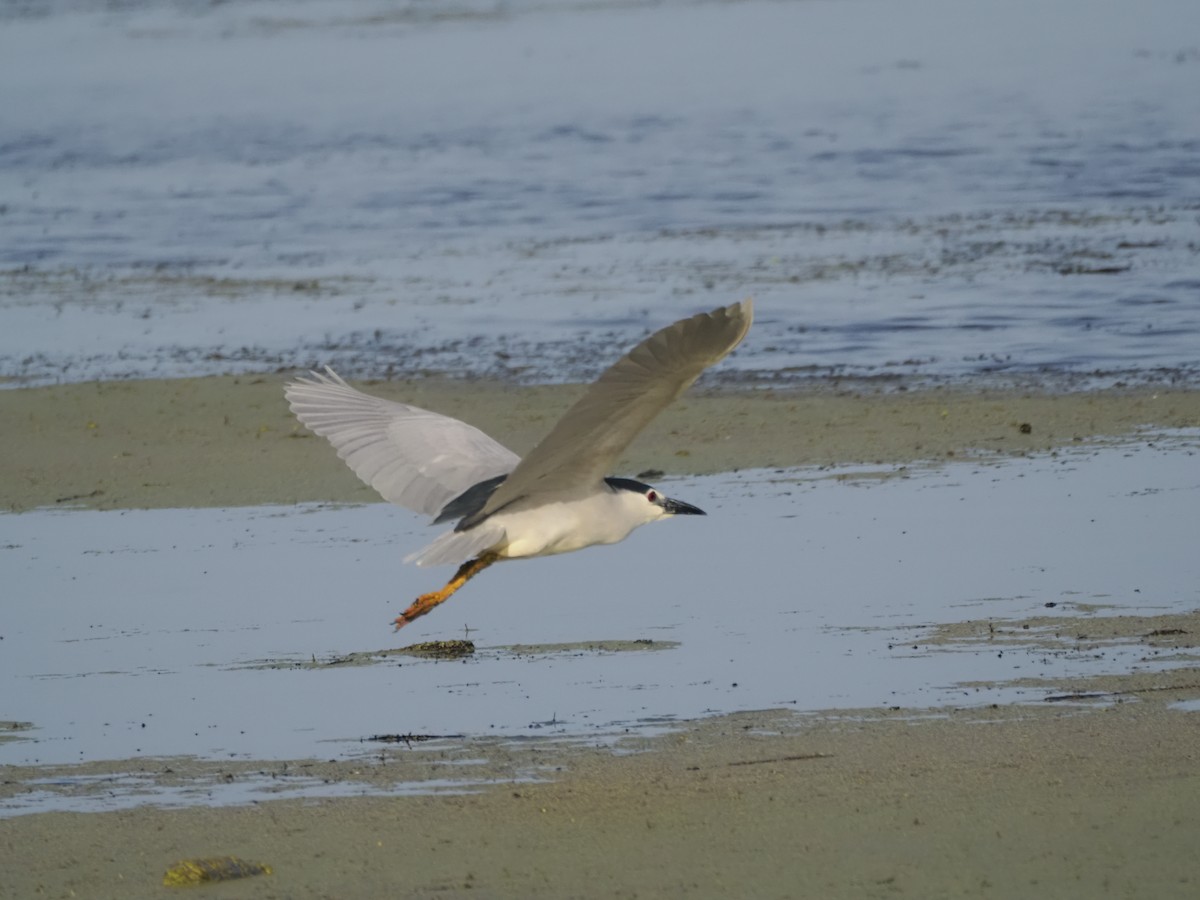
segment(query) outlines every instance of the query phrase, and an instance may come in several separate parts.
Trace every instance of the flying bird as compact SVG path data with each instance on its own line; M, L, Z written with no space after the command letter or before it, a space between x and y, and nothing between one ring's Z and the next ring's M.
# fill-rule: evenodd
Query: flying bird
M284 391L293 413L312 431L328 439L347 466L391 503L434 517L434 524L455 522L454 528L405 560L421 565L460 563L454 577L442 589L421 595L393 622L397 630L441 604L477 574L498 561L563 553L594 545L620 542L638 526L673 515L704 515L703 511L636 480L610 476L611 466L641 430L707 369L736 348L751 326L754 305L749 300L685 318L652 334L609 368L523 459L468 423L416 407L371 396L354 389L329 368L289 382Z

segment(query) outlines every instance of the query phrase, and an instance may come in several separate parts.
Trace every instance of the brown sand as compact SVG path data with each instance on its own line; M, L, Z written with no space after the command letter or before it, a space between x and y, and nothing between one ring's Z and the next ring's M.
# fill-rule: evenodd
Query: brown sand
M1194 716L1165 710L1163 693L1090 712L1057 708L1015 717L1012 710L962 711L915 721L869 711L802 722L774 713L747 713L707 722L660 741L656 752L619 757L586 749L538 761L564 766L553 783L500 785L471 796L429 796L268 802L240 808L140 809L109 813L32 815L0 822L1 896L149 898L170 895L160 884L166 868L180 859L230 854L272 866L275 874L197 889L205 896L251 898L486 897L690 897L953 898L1104 897L1193 898L1200 892L1200 776Z
M108 508L244 505L314 501L378 502L378 496L337 461L327 444L297 424L282 398L283 377L224 378L94 383L0 391L0 455L6 474L0 485L0 509L17 510L58 504ZM827 390L689 394L665 413L635 443L615 474L636 474L647 470L699 474L743 468L851 463L896 464L973 452L1015 454L1042 451L1081 441L1131 435L1139 428L1200 426L1200 391L1171 389L1056 394L979 392L962 390L843 392ZM366 384L368 391L463 418L520 453L532 447L580 392L578 387L520 387L490 383L430 382Z
M106 813L45 813L0 820L0 897L169 897L161 876L178 859L229 854L272 865L275 874L194 889L198 896L253 898L460 897L1124 897L1200 897L1200 743L1195 712L1171 711L1169 702L1200 697L1200 670L1184 667L1149 683L1132 675L1107 679L1108 704L945 712L915 719L879 711L796 719L780 713L748 713L695 724L632 755L540 745L465 747L493 757L489 773L513 772L513 753L556 774L551 784L507 783L470 795L264 802L241 808L140 809ZM14 510L58 503L108 507L288 503L303 500L373 501L323 444L294 426L280 397L280 379L213 378L0 391L0 453L5 469L0 506ZM625 471L711 472L733 467L860 462L894 464L975 452L1018 454L1136 433L1138 429L1200 425L1200 392L1176 390L1051 395L934 391L884 393L792 392L692 395L666 415L631 451ZM579 389L428 383L373 386L373 390L467 418L521 452L544 432ZM398 748L381 753L376 766L344 762L312 768L334 782L387 784L417 769L411 752ZM0 770L5 793L21 793L38 771ZM1195 629L1194 615L1162 628L1140 619L1130 628L1170 631ZM183 779L211 777L211 764L180 764ZM134 771L146 761L103 764L111 772ZM978 629L946 640L993 639ZM227 778L246 777L247 764L228 767Z

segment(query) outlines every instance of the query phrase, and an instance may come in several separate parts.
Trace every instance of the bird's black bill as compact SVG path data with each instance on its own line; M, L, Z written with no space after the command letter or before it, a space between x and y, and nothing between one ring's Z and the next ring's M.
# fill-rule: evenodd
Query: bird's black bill
M706 515L705 511L685 502L668 498L663 501L662 506L667 513L677 515Z

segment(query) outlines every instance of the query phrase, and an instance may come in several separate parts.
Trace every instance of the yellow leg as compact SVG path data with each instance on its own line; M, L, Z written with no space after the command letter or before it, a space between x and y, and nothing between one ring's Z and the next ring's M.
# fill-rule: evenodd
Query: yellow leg
M488 552L461 565L452 579L440 590L421 595L402 613L394 620L395 630L398 630L445 601L474 576L501 558L496 553Z

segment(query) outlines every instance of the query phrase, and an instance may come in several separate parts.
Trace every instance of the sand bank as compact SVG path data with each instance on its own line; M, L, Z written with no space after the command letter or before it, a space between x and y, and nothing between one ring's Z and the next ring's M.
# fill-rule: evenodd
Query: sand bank
M16 510L55 505L120 508L281 504L314 501L377 502L379 498L338 461L326 443L297 424L281 395L285 377L231 377L92 383L0 391L0 454L7 474L0 486L0 509ZM620 463L619 473L703 474L745 468L867 463L894 464L973 453L1018 454L1043 451L1082 441L1128 436L1141 428L1200 426L1200 391L1168 388L1065 393L956 390L820 390L690 392L647 429ZM521 453L532 447L582 391L580 386L519 387L506 383L447 381L361 384L365 390L464 419Z
M1100 694L1085 702L931 712L860 710L800 718L777 712L744 713L687 725L669 736L631 743L634 754L534 741L468 741L451 753L488 759L478 776L495 781L476 794L265 801L242 807L140 808L98 813L38 813L0 820L0 897L160 897L165 869L182 858L230 854L271 865L274 874L202 888L206 895L228 897L868 897L1194 897L1200 881L1200 768L1196 748L1197 669L1185 666L1149 679L1133 673L1097 684L1064 682L1063 694ZM10 511L55 504L113 508L375 500L320 441L295 426L281 397L281 378L228 378L89 384L0 392L0 447L6 468L1 505ZM921 391L825 390L692 394L672 409L631 449L624 472L704 473L739 467L877 463L885 466L979 454L1025 454L1083 442L1136 439L1139 429L1200 425L1200 392L1170 389L1081 393L997 393L946 389ZM537 440L580 389L427 382L371 385L369 390L466 418L521 452ZM135 771L199 791L212 779L271 778L285 763L137 759L50 770L3 769L7 795L34 789L31 779L101 779ZM403 746L387 746L371 760L290 763L349 792L424 777L429 757ZM1193 653L1194 614L1103 625L1169 636L1172 652ZM997 640L968 622L944 641ZM535 784L513 778L534 768L550 780Z
M656 742L655 752L613 757L607 750L558 750L531 741L508 748L508 762L541 763L552 782L501 784L472 795L267 802L236 808L140 809L108 813L54 813L0 821L4 897L161 897L163 871L181 858L229 854L272 865L275 874L204 888L205 896L260 898L395 897L994 897L1193 897L1200 882L1200 861L1193 850L1200 827L1200 775L1195 746L1195 715L1168 711L1166 701L1196 692L1193 682L1087 711L1072 709L949 711L921 720L872 710L806 721L775 713L748 713L707 721ZM328 777L370 778L371 765L340 763L321 771ZM406 765L403 749L381 756L376 768L390 777Z

